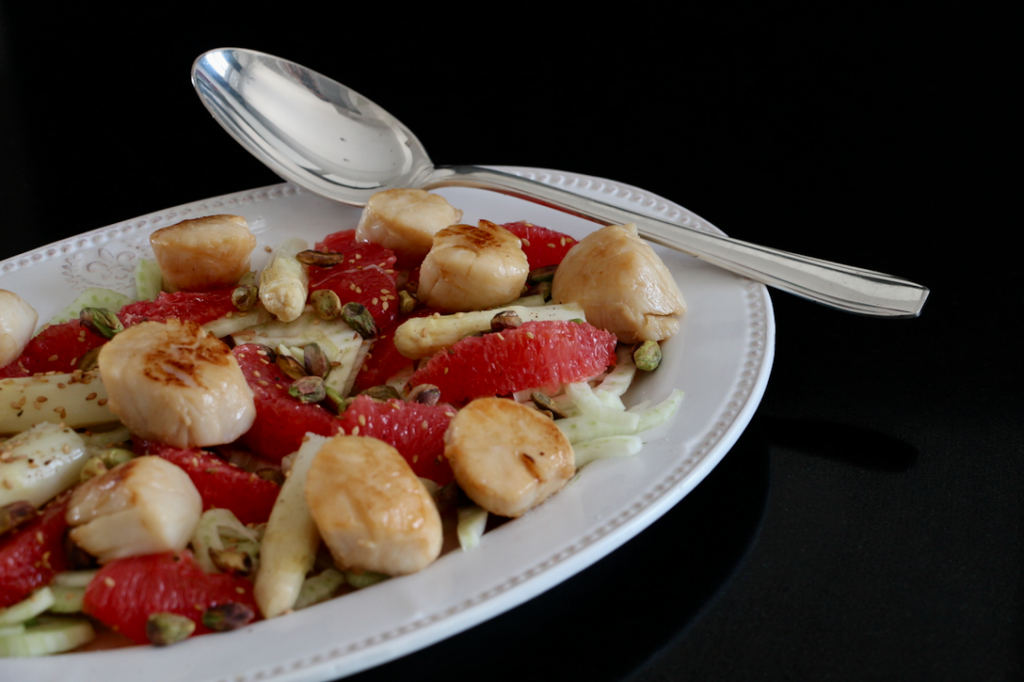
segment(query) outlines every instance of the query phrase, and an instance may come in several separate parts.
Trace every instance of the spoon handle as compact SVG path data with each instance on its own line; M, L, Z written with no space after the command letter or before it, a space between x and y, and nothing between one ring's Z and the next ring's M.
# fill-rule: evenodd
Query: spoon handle
M836 309L864 315L887 317L917 317L930 291L926 287L886 274L795 254L718 235L599 202L562 189L509 174L475 166L453 166L437 169L421 187L428 189L450 186L470 187L495 191L551 207L604 225L635 223L641 236L650 241L680 251L754 280Z

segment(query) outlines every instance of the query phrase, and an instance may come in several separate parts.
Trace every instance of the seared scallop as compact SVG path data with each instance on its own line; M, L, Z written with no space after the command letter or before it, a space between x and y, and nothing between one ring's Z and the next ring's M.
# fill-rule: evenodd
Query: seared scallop
M442 526L437 507L424 485L396 449L378 439L356 436L336 436L325 443L316 455L307 476L305 494L307 504L323 539L338 566L347 570L372 571L394 576L416 572L433 562L439 555L442 544Z
M250 268L250 256L257 243L243 217L232 215L214 215L184 221L155 231L149 238L167 290L202 291L235 285Z
M508 304L520 296L529 273L529 264L518 237L496 224L482 219L478 226L456 225L445 228L434 235L432 248L421 265L418 298L427 305L454 312L480 310Z
M71 526L70 537L80 547L103 563L120 558L183 549L195 531L202 512L202 499L190 477L175 464L156 456L145 456L130 460L99 476L90 479L77 488L70 499L66 514L67 522Z
M569 251L556 271L552 285L552 303L577 303L583 307L588 322L615 334L622 343L635 343L648 340L660 341L669 338L677 331L687 307L682 294L668 269L650 246L639 238L635 225L607 226L588 235Z
M4 367L18 358L21 354L33 335L38 318L37 312L26 302L13 292L0 289L0 367Z
M256 415L253 395L235 358L226 344L209 334L196 323L171 319L165 323L146 322L127 328L102 347L98 359L100 374L109 398L109 407L135 435L164 442L179 448L202 447L233 442L251 427Z
M418 189L399 188L379 192L372 195L367 203L356 229L356 240L374 242L390 249L397 254L399 267L411 267L420 261L431 249L434 234L444 228L459 222L463 213L449 204L443 197Z
M552 419L537 411L508 399L498 398L481 398L472 402L455 415L445 435L445 455L449 460L459 487L480 507L492 513L507 517L518 517L559 491L575 473L574 454L571 444Z

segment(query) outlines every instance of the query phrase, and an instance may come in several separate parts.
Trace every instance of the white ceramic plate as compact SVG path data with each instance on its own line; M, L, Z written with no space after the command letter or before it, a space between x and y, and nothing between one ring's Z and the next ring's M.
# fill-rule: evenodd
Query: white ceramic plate
M677 386L687 393L677 419L645 434L646 446L636 458L594 462L558 495L530 513L487 534L476 551L449 553L421 573L393 580L317 606L230 633L201 637L164 649L145 647L0 662L0 677L9 680L104 682L145 676L148 681L327 681L368 668L437 642L518 605L579 572L636 535L690 492L724 456L748 423L765 389L773 357L774 321L766 288L673 251L655 247L676 277L690 307L681 331L664 345L665 364L631 389L627 405L646 399L661 401ZM254 268L262 266L263 247L276 245L288 236L301 236L312 242L333 231L353 228L361 212L284 184L192 203L87 233L0 263L0 287L18 292L38 309L41 321L50 318L86 286L103 286L132 293L132 270L140 257L152 257L147 238L153 230L189 218L218 213L245 215L259 242ZM526 220L582 238L595 224L527 202L480 190L449 189L438 191L464 211L464 222ZM504 168L525 176L633 209L709 230L718 230L685 209L636 188L604 180L562 172Z

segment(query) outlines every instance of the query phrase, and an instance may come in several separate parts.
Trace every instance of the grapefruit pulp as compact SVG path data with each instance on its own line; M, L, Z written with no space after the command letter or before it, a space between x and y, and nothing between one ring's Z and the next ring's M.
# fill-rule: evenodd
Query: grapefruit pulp
M477 397L508 395L518 390L551 386L585 380L616 364L615 350L617 341L614 335L589 324L566 321L526 322L516 329L462 339L448 350L439 352L423 367L415 372L409 383L411 387L425 383L437 385L441 391L441 399L458 405Z

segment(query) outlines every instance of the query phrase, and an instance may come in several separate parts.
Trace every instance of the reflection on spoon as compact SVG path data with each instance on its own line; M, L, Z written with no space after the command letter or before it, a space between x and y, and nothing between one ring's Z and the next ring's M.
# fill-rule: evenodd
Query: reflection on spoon
M434 167L421 143L407 127L379 106L336 81L287 60L245 49L223 48L202 54L193 64L192 79L199 96L216 120L243 146L280 176L324 197L360 207L377 191L402 187L430 189L457 186L491 190L542 204L604 225L635 223L644 239L683 252L768 285L838 309L859 314L890 317L917 317L929 292L927 288L890 275L806 257L721 236L582 197L571 192L506 173L475 166Z

